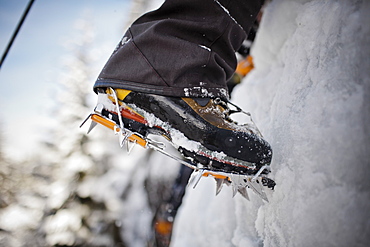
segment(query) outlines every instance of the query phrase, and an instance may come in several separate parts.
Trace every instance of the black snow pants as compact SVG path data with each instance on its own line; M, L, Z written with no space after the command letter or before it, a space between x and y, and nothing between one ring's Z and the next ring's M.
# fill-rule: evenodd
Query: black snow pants
M229 98L226 81L232 76L237 64L235 53L240 47L254 22L264 0L168 0L158 9L148 13L136 20L128 30L116 48L101 72L95 84L94 89L101 87L112 87L147 93L179 97L219 97L225 99Z

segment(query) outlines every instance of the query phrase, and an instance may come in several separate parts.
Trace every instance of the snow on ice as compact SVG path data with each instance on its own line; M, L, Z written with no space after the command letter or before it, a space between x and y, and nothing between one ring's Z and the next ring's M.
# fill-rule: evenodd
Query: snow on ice
M267 7L252 52L256 68L243 82L232 96L234 102L253 114L254 120L264 136L272 145L274 152L271 175L277 183L275 190L270 196L270 203L265 203L250 192L251 201L247 201L239 195L232 199L231 188L224 188L218 196L214 197L215 183L210 179L202 179L195 190L189 189L176 219L172 247L203 246L241 247L252 246L367 246L369 240L370 185L368 172L370 147L369 123L370 119L369 95L370 91L370 30L369 1L292 1L274 0Z
M232 101L253 115L254 121L274 150L271 176L277 183L274 193L268 193L269 203L263 201L253 193L249 193L250 201L246 200L239 194L232 198L232 188L225 186L216 198L216 183L210 178L202 178L195 189L188 188L182 205L176 219L171 247L214 247L357 246L367 246L370 239L370 184L368 167L370 163L370 109L369 105L370 85L370 2L366 1L273 0L266 8L252 52L255 68L235 91ZM98 129L89 135L90 141L72 155L68 155L75 142L79 143L81 139L75 129L80 122L63 126L57 134L59 152L43 152L41 156L53 165L53 172L50 178L30 187L38 187L39 198L30 188L17 195L17 202L0 211L0 224L3 235L8 232L11 238L6 246L21 246L23 239L36 239L28 229L38 229L44 234L49 245L75 244L77 236L85 238L98 246L105 246L112 241L106 232L90 234L80 224L82 218L90 220L89 226L101 228L114 222L128 247L144 247L151 234L151 225L154 212L150 205L155 205L163 191L158 189L169 185L177 175L179 164L165 156L137 148L128 156L113 148L119 144L109 137L113 134ZM74 197L88 198L97 203L102 202L107 208L106 213L84 206L75 203L70 196L73 191ZM72 100L64 100L66 116L76 119L86 114L87 110L78 110ZM73 177L80 172L85 174L85 179L76 186ZM79 156L86 150L93 155L91 161ZM76 64L72 77L81 72ZM87 85L82 83L78 90L85 92ZM61 209L54 214L42 215L54 209ZM0 246L6 239L0 235ZM46 171L51 170L50 166L42 166ZM36 171L26 170L27 175ZM69 201L68 207L61 206Z

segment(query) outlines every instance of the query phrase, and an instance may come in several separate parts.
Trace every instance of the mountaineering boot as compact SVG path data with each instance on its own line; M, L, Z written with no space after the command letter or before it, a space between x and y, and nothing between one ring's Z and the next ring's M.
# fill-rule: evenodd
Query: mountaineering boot
M103 116L114 121L133 133L137 133L145 139L149 134L161 135L173 144L182 154L186 158L208 170L244 175L253 175L257 173L264 174L269 173L268 169L260 171L263 166L267 166L271 163L272 153L270 145L262 138L258 131L249 125L239 125L230 118L230 114L234 112L229 108L228 103L218 98L189 98L173 97L142 93L121 89L99 88L98 92L99 98L98 107Z

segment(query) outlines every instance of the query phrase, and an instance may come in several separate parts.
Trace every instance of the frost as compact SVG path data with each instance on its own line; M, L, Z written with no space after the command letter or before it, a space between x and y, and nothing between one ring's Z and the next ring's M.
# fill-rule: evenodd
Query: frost
M129 104L129 106L143 116L147 121L149 126L159 126L165 130L166 132L170 133L173 140L173 143L176 143L175 149L181 146L191 151L195 151L198 150L201 145L197 142L190 140L186 137L185 137L183 133L175 129L167 123L161 120L154 116L154 114L150 113L147 112L135 106L136 105ZM203 127L201 126L197 126L201 128Z
M199 82L199 84L200 86L195 86L191 88L184 88L184 96L187 97L200 97L213 98L215 97L214 93L210 92L205 88L201 86L203 85L207 84L203 82ZM225 89L221 88L218 88L220 89L216 89L221 93L219 94L227 96L227 92Z
M81 226L81 220L76 213L70 210L64 209L65 210L60 210L54 215L47 217L45 225L46 232L48 233L46 240L50 245L54 245L58 244L61 245L73 245L75 242L75 237L73 233L79 230Z
M121 41L121 45L123 45L127 44L130 40L128 37L123 37Z
M242 27L237 21L234 17L232 17L228 9L223 6L219 1L215 0L214 0L225 12L226 13L227 13L232 20L238 25L239 25L240 28L243 29Z
M211 49L210 48L203 45L199 45L200 47L206 50L211 52Z
M189 88L184 88L184 95L185 97L189 97L190 95L190 94L189 90L190 92Z
M42 211L37 209L32 209L23 207L19 205L14 205L12 206L2 210L0 214L0 224L2 228L8 231L12 231L20 229L35 228L37 227L37 222L41 219L42 215Z

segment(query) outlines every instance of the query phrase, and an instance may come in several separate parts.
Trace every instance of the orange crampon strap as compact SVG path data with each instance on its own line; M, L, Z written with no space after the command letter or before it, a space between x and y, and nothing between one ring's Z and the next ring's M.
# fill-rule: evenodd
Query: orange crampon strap
M91 114L91 120L104 126L114 131L120 131L120 129L117 125L116 123L101 116L97 114ZM135 134L131 134L133 135L128 136L128 140L132 142L134 142L145 148L147 145L147 141Z
M217 174L210 172L205 172L201 175L205 177L211 176L217 179L224 179L229 180L229 177L224 175Z

